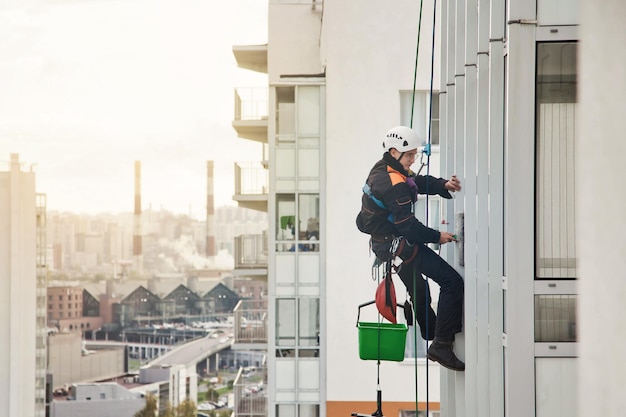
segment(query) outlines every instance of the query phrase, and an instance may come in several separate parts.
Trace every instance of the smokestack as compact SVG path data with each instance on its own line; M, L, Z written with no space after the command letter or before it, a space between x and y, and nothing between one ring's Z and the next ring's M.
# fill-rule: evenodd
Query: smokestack
M206 241L205 248L207 257L213 257L216 255L214 229L215 229L214 220L214 166L213 161L207 161L207 190L206 199L207 197L206 206Z
M141 208L141 165L140 161L135 161L134 169L135 177L134 213L133 247L133 268L139 275L143 275L142 239Z

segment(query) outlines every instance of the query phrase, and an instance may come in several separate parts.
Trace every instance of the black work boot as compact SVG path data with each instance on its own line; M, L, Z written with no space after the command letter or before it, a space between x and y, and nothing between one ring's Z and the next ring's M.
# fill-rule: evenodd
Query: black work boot
M427 352L427 358L438 363L447 368L456 371L465 371L465 364L457 358L452 349L453 341L442 341L436 338L435 338Z

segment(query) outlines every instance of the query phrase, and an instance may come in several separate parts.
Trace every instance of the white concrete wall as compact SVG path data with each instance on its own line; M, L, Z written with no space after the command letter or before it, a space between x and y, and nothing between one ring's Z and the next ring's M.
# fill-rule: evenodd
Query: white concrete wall
M3 324L0 328L0 383L0 415L31 417L35 414L35 358L36 322L35 318L36 304L36 248L35 173L21 171L17 155L11 155L12 163L9 168L9 172L0 172L0 315L3 319Z
M92 381L122 375L124 371L124 360L125 350L121 348L110 350L102 350L86 356L82 356L81 349L82 343L80 334L70 333L66 334L54 334L48 337L48 370L53 376L53 388L61 387L65 384L70 384L82 381Z
M138 398L136 399L112 400L71 401L54 401L50 406L50 417L81 417L88 416L109 417L133 417L135 413L145 407L145 398Z
M626 3L621 0L610 0L602 3L602 7L595 3L581 1L581 40L579 52L579 74L580 130L577 139L577 190L577 237L580 284L579 308L580 342L580 380L578 402L580 416L596 415L610 417L624 416L626 408L624 389L626 385L626 362L618 357L626 341L625 310L626 281L624 277L626 245L626 224L623 220L626 199L621 189L624 175L623 159L626 154L626 142L622 139L626 128L623 99L626 95L626 79L623 74L626 61L623 41L626 37L626 26L622 23L626 13Z
M310 4L273 4L268 9L268 19L269 25L268 44L272 46L268 48L268 78L270 85L280 81L280 75L322 74L323 69L319 59L319 35L321 23L321 13L312 13Z
M419 8L419 1L325 1L322 43L322 60L326 64L327 106L326 112L327 232L326 290L328 318L326 326L327 378L327 401L376 401L376 361L363 361L359 359L358 335L356 327L357 306L374 298L376 284L371 277L371 266L374 258L369 254L368 237L356 228L355 219L360 209L361 189L372 165L382 157L382 138L387 130L400 123L400 90L413 90L413 82ZM415 371L411 360L402 363L382 362L380 367L383 401L415 401ZM417 89L428 90L430 86L430 74L432 1L424 1ZM438 401L438 366L431 366L430 401ZM425 401L425 367L419 370L419 402ZM376 321L376 309L374 305L363 308L362 320ZM404 301L406 292L401 281L396 277L397 300ZM435 71L438 75L439 64L437 59ZM353 410L361 412L371 412L375 410ZM436 74L435 89L439 85Z

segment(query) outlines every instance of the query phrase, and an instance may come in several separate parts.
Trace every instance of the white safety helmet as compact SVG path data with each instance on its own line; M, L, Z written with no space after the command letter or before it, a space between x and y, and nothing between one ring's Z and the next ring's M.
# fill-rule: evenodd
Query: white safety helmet
M396 126L387 132L383 141L383 148L388 152L392 147L403 153L410 150L416 149L420 146L421 142L416 132L410 128L405 126Z

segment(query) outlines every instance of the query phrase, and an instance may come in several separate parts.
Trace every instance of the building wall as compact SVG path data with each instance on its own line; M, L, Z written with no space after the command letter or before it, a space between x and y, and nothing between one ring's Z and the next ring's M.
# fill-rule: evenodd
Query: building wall
M101 417L133 417L137 412L145 407L145 398L134 398L129 398L100 400L95 398L91 400L65 401L55 401L50 404L50 417L81 417L89 415Z
M82 287L75 286L77 287L48 287L47 291L48 309L48 320L55 320L71 318L77 318L82 316L83 308L82 302L83 292Z
M402 110L400 92L413 89L413 82L419 10L419 2L403 1L331 1L325 2L322 36L322 59L326 66L326 176L326 210L328 214L324 228L327 238L326 284L327 316L324 344L326 353L327 415L339 415L343 410L370 413L375 409L377 378L377 362L359 360L358 332L356 325L358 305L374 299L376 284L372 279L373 258L368 247L368 237L356 228L355 220L360 208L363 185L370 169L382 156L382 138L392 126L409 123L401 119ZM403 362L381 362L380 377L385 415L396 415L401 410L415 410L415 361L407 359ZM417 83L416 89L426 93L430 88L430 55L432 39L432 1L424 1ZM429 392L430 410L436 410L439 402L439 366L431 363L429 367ZM418 396L421 410L426 408L426 359L418 358ZM361 321L376 321L376 307L370 306L362 309ZM429 174L438 176L437 150L433 149ZM395 277L398 301L404 302L406 294L403 284ZM435 83L438 79L439 60L435 64ZM414 118L426 116L417 113ZM420 220L426 221L422 212Z
M321 13L312 13L311 4L300 4L276 3L270 2L268 13L269 28L268 35L268 78L270 85L280 81L280 75L320 74L324 71L319 58L319 36L321 24Z
M614 0L605 3L600 7L592 2L580 1L581 37L579 66L580 70L580 133L577 137L577 188L584 191L578 194L576 218L580 279L579 329L580 347L578 396L575 400L579 408L579 417L592 414L616 417L622 415L626 407L623 392L626 364L607 353L606 346L623 346L625 342L622 316L624 312L624 297L626 282L622 278L622 272L626 268L624 235L626 222L620 220L626 203L623 193L617 192L612 182L623 175L622 162L626 144L622 139L626 121L623 115L622 99L626 94L626 79L622 75L626 60L620 41L626 36L626 28L621 22L626 13L626 3Z
M48 339L48 368L53 377L53 388L58 388L80 381L87 381L100 380L124 374L125 354L125 349L121 348L108 350L96 351L87 355L83 355L82 342L80 334L69 333L67 334L52 334Z
M562 252L559 239L572 243L575 235L566 220L574 208L573 199L559 198L571 192L569 178L573 177L574 151L566 145L575 135L575 116L566 114L565 108L575 109L575 102L569 97L538 103L538 73L555 57L537 57L539 44L543 42L570 42L578 40L576 5L569 2L492 1L488 4L481 2L449 1L442 4L442 72L441 89L445 94L441 106L446 152L442 157L442 174L462 173L466 187L445 208L451 213L463 213L463 220L455 216L453 224L457 229L463 226L464 250L446 251L445 256L463 273L465 280L465 317L464 334L457 338L457 345L467 365L465 374L443 372L441 413L458 416L530 416L577 415L573 404L578 378L575 340L541 339L541 299L566 299L573 302L577 299L576 272L542 276L542 265L551 262L575 263L576 251ZM558 76L547 89L555 89L564 83L576 83L576 73L563 62L551 76ZM541 109L546 104L555 108L561 107L553 125L546 125ZM546 226L540 222L546 206L554 210L553 224ZM552 135L550 149L542 148L546 135ZM549 253L541 253L548 238L552 239ZM540 192L546 184L559 192ZM561 58L569 56L564 49L554 54ZM556 304L551 314L561 314L563 310ZM543 160L551 155L556 150L551 165Z
M6 320L0 330L0 369L0 378L3 382L0 386L0 415L32 417L36 415L35 399L36 351L36 231L35 174L31 172L23 172L17 154L12 154L8 171L0 172L0 316Z

